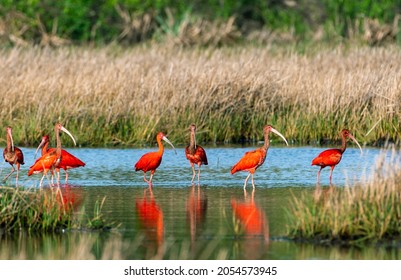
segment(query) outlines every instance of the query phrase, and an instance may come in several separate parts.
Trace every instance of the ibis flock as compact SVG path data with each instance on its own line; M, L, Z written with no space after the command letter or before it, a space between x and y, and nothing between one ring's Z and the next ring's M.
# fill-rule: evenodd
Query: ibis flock
M60 181L60 169L63 169L65 173L65 183L68 184L68 170L71 169L85 166L84 162L62 148L60 137L60 132L66 133L73 141L76 145L75 137L61 124L57 123L54 128L56 143L56 148L49 148L50 139L49 135L44 135L40 144L36 150L35 156L41 148L41 157L37 159L29 169L28 176L41 173L40 187L42 187L45 176L51 171L51 184L54 185L54 176L56 176L56 184L59 185ZM270 144L269 135L271 132L282 138L288 147L288 142L284 136L270 125L266 125L263 129L264 137L264 142L263 146L254 150L246 152L243 156L231 169L231 175L241 171L245 171L249 173L246 178L244 184L245 190L248 181L251 176L252 187L255 188L254 173L265 161ZM152 182L155 171L161 164L164 151L163 140L173 148L176 154L174 146L163 132L159 132L156 137L158 147L157 151L144 154L137 162L134 167L136 171L143 171L143 180L152 188ZM317 176L318 185L320 181L320 173L322 169L328 166L330 167L330 186L332 183L332 174L335 167L341 160L342 156L346 149L348 139L354 141L362 152L361 146L348 129L341 130L342 146L339 148L329 149L325 150L312 160L312 165L320 166ZM196 176L198 184L200 184L201 165L208 165L208 161L205 149L196 143L196 124L191 124L189 128L189 144L185 149L185 155L191 165L192 171L192 177L191 182L194 183ZM14 144L11 127L6 127L6 137L7 143L3 153L4 160L10 164L12 169L4 178L5 182L16 170L16 186L18 186L18 180L20 165L24 165L24 155L20 148L14 146ZM147 172L151 172L148 180L146 176ZM195 165L199 166L196 174Z

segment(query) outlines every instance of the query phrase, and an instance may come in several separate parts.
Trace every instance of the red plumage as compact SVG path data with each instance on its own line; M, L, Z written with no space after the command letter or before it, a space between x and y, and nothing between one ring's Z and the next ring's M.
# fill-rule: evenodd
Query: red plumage
M267 152L270 146L269 133L272 132L276 134L282 138L288 146L288 143L284 136L276 130L270 125L266 125L263 130L264 134L264 144L262 147L252 151L246 152L242 158L233 166L231 170L231 174L234 174L239 171L245 171L249 172L244 184L244 189L246 188L247 182L250 176L252 176L252 185L255 189L254 178L254 174L257 168L258 168L264 163L266 158Z
M195 136L196 128L195 124L191 124L190 127L190 143L185 149L185 153L186 157L189 161L192 169L193 171L192 184L196 175L194 164L198 165L198 184L200 181L200 168L202 164L204 165L208 165L208 159L207 161L206 151L201 146L197 145L196 144L196 140Z
M135 171L139 171L140 170L144 172L144 181L148 183L149 187L152 187L152 179L156 169L160 166L162 159L163 154L164 152L164 148L161 141L163 140L165 141L172 146L175 151L175 149L173 145L162 132L159 132L156 137L156 138L158 145L158 151L154 152L150 152L143 155L138 161L135 165ZM146 174L149 170L151 173L150 178L148 181L146 178Z
M12 169L10 173L6 176L5 175L4 181L6 181L11 174L15 171L14 165L15 163L17 171L16 180L16 187L18 184L18 177L20 168L21 167L19 166L24 164L24 157L22 152L19 148L14 146L12 135L12 128L7 126L6 131L6 135L7 143L6 147L3 152L3 156L6 162L8 162L12 167Z
M342 156L346 149L347 143L347 138L349 138L355 142L358 146L362 153L362 149L357 141L354 137L350 132L349 130L345 129L344 128L341 132L342 144L341 148L337 149L329 149L322 152L315 158L312 161L312 166L315 165L320 166L320 168L317 175L317 182L319 185L320 179L320 173L322 169L328 166L330 166L330 184L332 184L332 174L334 169L336 165L340 163Z
M68 183L68 169L71 169L80 167L84 167L86 164L78 158L66 151L66 150L62 149L61 152L61 156L60 160L58 164L54 166L58 175L58 182L60 178L59 174L60 170L60 168L64 170L66 174L66 183ZM40 144L37 149L38 150L41 146L42 148L42 157L46 154L51 152L55 153L57 149L53 148L48 148L50 140L48 135L42 136L42 140ZM36 162L35 161L34 167L35 165L34 169L37 169L32 173L39 173L41 172L40 167L40 165L35 166Z

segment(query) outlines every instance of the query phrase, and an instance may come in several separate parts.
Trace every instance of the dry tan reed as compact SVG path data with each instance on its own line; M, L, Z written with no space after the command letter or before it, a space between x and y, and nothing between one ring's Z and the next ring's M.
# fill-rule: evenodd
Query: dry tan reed
M320 50L305 55L292 51L277 50L272 47L246 47L226 49L179 49L156 45L125 49L107 47L99 49L75 48L52 49L48 48L10 49L0 51L0 118L2 127L13 125L16 144L36 145L43 133L52 133L53 122L60 121L78 138L80 145L134 145L147 142L153 144L155 135L161 129L178 145L186 142L186 129L190 123L195 122L200 129L199 141L224 142L260 139L262 126L268 122L279 128L289 140L304 142L338 138L338 132L345 127L350 128L360 141L373 142L382 139L400 140L401 70L401 52L397 47L377 48L342 48Z

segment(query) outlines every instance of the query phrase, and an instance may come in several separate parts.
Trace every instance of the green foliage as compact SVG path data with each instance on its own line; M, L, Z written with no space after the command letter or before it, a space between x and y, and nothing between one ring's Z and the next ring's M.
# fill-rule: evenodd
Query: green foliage
M237 28L246 32L250 29L265 27L270 30L281 32L293 32L300 38L309 39L308 35L315 31L322 25L326 26L326 30L333 28L338 36L349 37L349 30L355 27L362 28L360 20L364 18L377 19L382 23L391 24L395 16L400 13L401 0L385 0L381 1L367 0L355 1L333 0L305 0L297 1L255 0L249 1L221 0L193 1L185 0L181 1L163 0L154 1L122 0L107 0L103 1L89 0L67 0L63 1L43 0L4 0L0 5L0 19L6 19L7 29L13 20L22 27L12 30L7 30L17 36L21 36L24 41L39 42L45 34L50 34L79 43L95 42L108 43L117 40L126 28L138 28L138 18L146 14L151 15L152 23L156 23L157 27L166 32L166 23L172 15L177 25L185 18L191 17L206 19L212 21L227 20L234 15L236 19ZM126 15L119 14L118 9L122 9Z
M102 219L101 209L104 202L104 198L101 204L96 203L93 217L89 216L84 212L77 214L74 208L74 201L66 196L60 188L44 189L37 190L18 188L0 187L0 228L6 231L11 232L26 230L30 232L58 232L62 230L74 228L79 229L105 229L111 227ZM79 222L83 220L88 220L87 223Z

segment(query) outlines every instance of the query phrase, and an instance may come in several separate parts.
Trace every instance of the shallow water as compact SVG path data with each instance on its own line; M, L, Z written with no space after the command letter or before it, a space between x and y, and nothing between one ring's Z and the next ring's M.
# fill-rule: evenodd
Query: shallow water
M310 165L313 158L325 148L318 147L296 147L270 146L265 164L255 172L255 188L253 192L250 180L244 193L243 186L247 173L239 172L231 176L230 169L245 153L255 147L230 146L226 147L205 147L210 165L202 167L200 186L191 184L192 171L182 148L177 148L177 154L170 148L166 148L161 165L154 175L153 192L148 189L141 172L135 172L133 167L142 154L156 149L96 149L82 148L66 149L86 163L86 167L70 170L69 186L62 186L63 192L73 199L77 210L84 206L90 212L95 202L106 197L102 212L106 220L114 222L120 226L111 232L68 232L36 236L24 234L12 235L3 234L0 243L3 249L0 258L5 259L25 258L32 259L92 259L142 259L155 258L180 259L398 259L400 251L396 248L367 247L363 248L347 248L298 243L284 239L287 224L285 212L291 202L291 197L307 190L313 191L316 185L316 177L319 167ZM369 177L381 150L366 147L362 156L358 149L348 147L341 162L334 170L333 183L338 188ZM21 168L20 185L28 187L38 187L40 175L26 176L29 165L33 163L34 149L23 149L26 164ZM329 167L321 173L321 187L327 187L329 183ZM1 177L9 172L9 164L2 164ZM12 185L15 177L11 176L7 184Z

